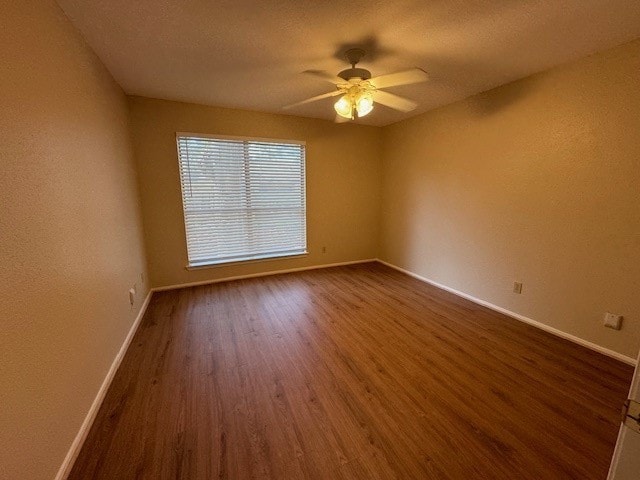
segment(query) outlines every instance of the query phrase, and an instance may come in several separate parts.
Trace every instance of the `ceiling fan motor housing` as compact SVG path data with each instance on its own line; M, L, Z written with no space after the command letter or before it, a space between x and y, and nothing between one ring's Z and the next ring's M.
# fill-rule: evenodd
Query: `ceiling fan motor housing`
M347 69L342 71L337 75L347 81L352 78L359 78L363 80L367 80L371 78L371 74L368 70L360 68L354 68Z

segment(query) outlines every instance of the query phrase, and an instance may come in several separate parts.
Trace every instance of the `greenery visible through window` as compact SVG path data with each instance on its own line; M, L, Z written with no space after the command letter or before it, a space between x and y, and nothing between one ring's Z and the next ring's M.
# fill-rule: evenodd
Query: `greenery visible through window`
M295 255L306 253L305 156L304 143L278 141L243 139L177 134L177 141L189 265L196 266Z

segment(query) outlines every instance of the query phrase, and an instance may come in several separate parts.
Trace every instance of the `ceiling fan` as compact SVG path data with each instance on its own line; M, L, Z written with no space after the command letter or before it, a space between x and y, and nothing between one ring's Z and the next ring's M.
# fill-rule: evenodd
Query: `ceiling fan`
M283 107L287 109L326 98L342 95L334 105L336 113L336 122L344 122L365 116L373 110L374 102L404 112L408 112L414 110L418 104L410 100L382 90L389 87L417 83L426 81L429 77L427 73L420 69L416 68L371 78L371 74L368 70L355 67L365 54L364 50L360 48L351 48L345 52L346 59L351 64L351 68L341 71L337 76L325 71L309 70L302 72L329 82L335 85L337 90L320 95Z

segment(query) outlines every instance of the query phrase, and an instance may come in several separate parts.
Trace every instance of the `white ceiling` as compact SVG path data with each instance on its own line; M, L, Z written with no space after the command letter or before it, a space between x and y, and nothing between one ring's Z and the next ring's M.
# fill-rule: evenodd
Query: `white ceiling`
M363 45L372 53L358 66L370 69L374 76L418 66L431 74L431 82L388 89L419 102L418 109L406 115L379 105L359 123L385 125L551 67L640 37L640 0L354 0L58 0L61 6L128 94L268 112L333 119L332 98L284 112L281 106L332 90L331 85L299 73L308 69L322 69L335 73L349 66L339 56L346 46Z

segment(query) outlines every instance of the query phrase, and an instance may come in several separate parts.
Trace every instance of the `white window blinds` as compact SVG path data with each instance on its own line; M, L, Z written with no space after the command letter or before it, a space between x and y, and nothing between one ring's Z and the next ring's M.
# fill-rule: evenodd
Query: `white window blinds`
M194 266L301 254L306 253L305 155L304 143L223 138L178 134L177 139L189 265Z

